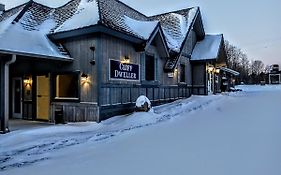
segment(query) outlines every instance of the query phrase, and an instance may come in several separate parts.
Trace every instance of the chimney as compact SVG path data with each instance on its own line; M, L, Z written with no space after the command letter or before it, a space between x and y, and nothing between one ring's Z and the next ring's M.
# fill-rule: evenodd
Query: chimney
M0 3L0 12L1 12L5 11L5 5Z

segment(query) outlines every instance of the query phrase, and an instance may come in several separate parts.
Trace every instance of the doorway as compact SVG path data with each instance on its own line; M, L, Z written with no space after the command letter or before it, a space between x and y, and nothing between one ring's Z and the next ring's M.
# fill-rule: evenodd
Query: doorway
M22 119L22 78L18 77L16 77L12 79L12 110L12 118L18 119Z
M49 121L50 111L50 78L47 76L37 76L36 79L37 84L36 97L36 108L37 120L40 120Z

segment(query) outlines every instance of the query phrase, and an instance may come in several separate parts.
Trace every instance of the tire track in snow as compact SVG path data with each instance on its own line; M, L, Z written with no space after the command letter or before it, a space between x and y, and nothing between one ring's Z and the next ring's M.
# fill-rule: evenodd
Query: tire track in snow
M63 137L58 137L55 139L50 139L41 143L37 144L27 147L10 151L6 153L0 153L0 172L8 170L14 168L19 168L32 165L32 164L51 159L50 152L52 152L68 147L85 143L89 141L94 142L98 142L103 141L127 132L137 129L154 125L170 120L178 116L183 113L189 113L194 111L199 110L210 104L215 100L217 100L220 98L212 98L200 104L194 104L190 102L185 102L181 100L175 102L168 105L159 106L154 108L154 114L160 115L160 117L153 121L153 120L149 122L140 124L136 123L135 125L129 127L112 130L95 133L95 131L89 131L77 133L67 138Z

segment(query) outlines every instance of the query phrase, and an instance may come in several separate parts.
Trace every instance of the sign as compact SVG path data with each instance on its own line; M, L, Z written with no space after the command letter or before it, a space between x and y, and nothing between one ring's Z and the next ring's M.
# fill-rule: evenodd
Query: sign
M139 65L133 64L123 63L119 61L114 60L110 60L110 79L123 80L137 81L140 80Z

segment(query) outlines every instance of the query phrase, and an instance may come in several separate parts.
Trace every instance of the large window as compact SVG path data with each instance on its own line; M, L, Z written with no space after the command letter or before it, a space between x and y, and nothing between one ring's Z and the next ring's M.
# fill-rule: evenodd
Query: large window
M78 93L79 91L79 74L75 73L70 73L72 74L62 74L56 75L55 80L55 98L58 99L78 99L79 97Z
M182 64L180 66L180 82L185 82L186 81L185 74L185 66L186 65Z
M146 55L145 62L145 80L147 81L151 81L155 80L155 58L153 57L154 56Z

